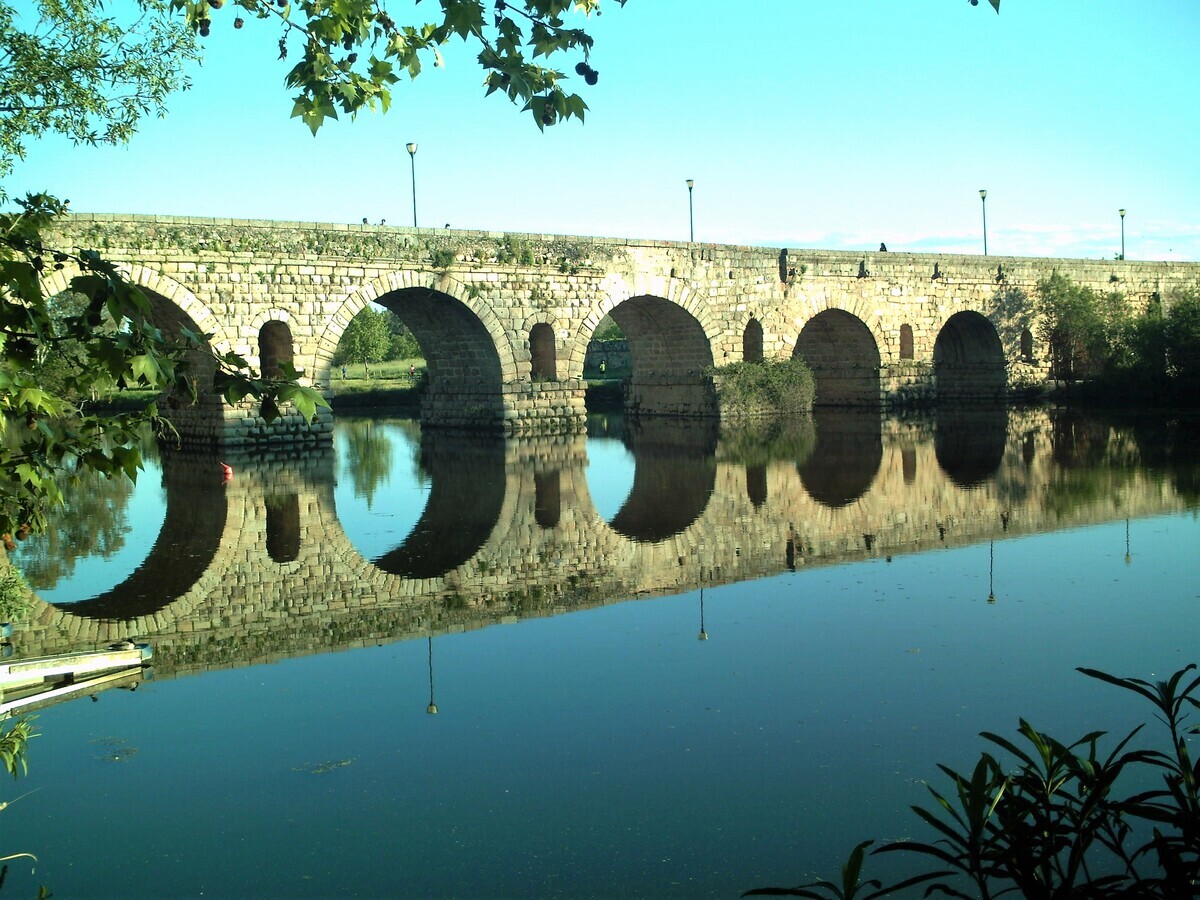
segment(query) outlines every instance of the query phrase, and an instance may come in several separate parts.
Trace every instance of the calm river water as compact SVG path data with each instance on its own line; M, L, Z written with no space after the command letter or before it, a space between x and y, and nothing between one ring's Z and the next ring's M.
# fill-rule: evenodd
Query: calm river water
M10 652L17 657L96 648L127 635L154 645L153 667L134 690L109 690L39 710L28 776L8 785L0 800L34 792L2 811L3 853L34 852L39 863L11 862L6 886L13 896L33 896L41 883L61 897L733 897L752 887L832 877L857 841L930 835L907 807L926 802L925 778L940 788L937 762L968 769L984 746L979 731L1013 734L1020 716L1062 738L1130 728L1145 712L1120 692L1077 674L1077 665L1152 679L1200 659L1200 427L1190 418L1101 419L1063 412L1026 411L899 418L829 414L781 434L723 435L710 428L594 417L588 437L482 442L425 434L411 420L340 418L332 448L262 457L167 453L150 463L134 490L103 483L77 495L58 532L15 553L41 597L30 621L17 623ZM870 861L869 873L895 873L891 855Z

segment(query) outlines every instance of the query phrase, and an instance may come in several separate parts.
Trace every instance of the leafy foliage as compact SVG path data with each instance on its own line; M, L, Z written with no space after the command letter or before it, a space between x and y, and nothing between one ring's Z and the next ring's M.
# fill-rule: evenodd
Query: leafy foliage
M182 69L199 55L193 37L164 0L143 0L109 7L98 0L36 0L17 8L0 1L0 178L12 171L14 161L24 157L26 143L48 132L59 133L80 144L123 144L133 133L140 118L147 114L164 115L167 95L188 85Z
M18 202L19 213L0 215L0 447L0 531L7 546L45 528L47 511L63 503L60 481L86 469L111 477L135 479L141 466L141 447L148 434L171 435L171 427L153 399L134 403L123 412L107 415L89 409L85 401L96 393L138 391L169 392L173 403L195 402L201 392L214 392L233 404L249 396L263 401L264 415L289 401L309 420L325 401L319 392L296 384L297 373L288 365L273 379L258 378L239 355L214 353L206 336L181 327L178 334L167 334L156 324L150 300L93 250L69 253L43 246L40 233L64 205L42 194ZM69 265L80 271L70 282L70 290L85 299L61 318L43 293L41 274ZM57 354L71 361L53 381L42 378L41 362ZM214 375L201 384L191 354L201 354Z
M0 569L0 622L11 622L20 618L27 612L30 606L30 589L21 571L17 567L9 565Z
M279 55L282 60L297 52L299 58L287 76L287 86L297 90L292 115L301 118L315 134L326 120L367 109L387 111L392 101L392 89L403 74L414 80L426 64L445 65L442 49L455 40L469 44L485 74L486 95L498 92L530 113L539 129L569 118L583 120L588 106L579 94L564 89L568 74L537 62L557 54L577 54L580 58L573 72L588 85L596 84L598 73L587 63L594 40L581 28L570 25L568 20L600 13L600 0L495 0L444 0L424 17L429 21L399 25L380 3L364 0L235 0L223 13L224 0L170 0L172 8L184 12L188 25L201 37L208 37L215 16L231 17L234 29L245 25L242 13L280 31ZM623 7L626 0L612 0Z
M711 371L716 383L722 418L741 419L763 416L792 416L810 412L815 394L815 385L811 370L801 358L795 357L785 360L744 361L716 368Z
M392 333L389 328L387 315L368 305L353 317L342 336L335 354L335 360L338 364L359 363L364 366L364 372L368 372L368 364L383 361L389 357L392 344Z
M1016 894L1029 898L1076 897L1193 897L1200 881L1200 762L1193 762L1187 740L1200 732L1200 726L1188 724L1189 714L1200 708L1200 681L1193 663L1161 682L1116 677L1098 670L1079 668L1084 675L1132 692L1148 701L1167 732L1169 750L1130 747L1145 726L1138 725L1105 753L1098 748L1106 733L1096 730L1067 745L1020 720L1018 742L986 731L982 736L1003 752L1003 758L984 752L969 775L938 765L954 786L949 796L929 787L933 806L912 808L937 836L933 842L905 840L879 847L873 853L910 852L929 859L935 868L889 887L860 877L865 843L854 848L840 884L817 882L793 888L765 888L747 893L814 897L852 897L869 888L868 898L898 893L918 884L927 884L925 893L970 899ZM1122 796L1117 783L1134 783L1137 792Z

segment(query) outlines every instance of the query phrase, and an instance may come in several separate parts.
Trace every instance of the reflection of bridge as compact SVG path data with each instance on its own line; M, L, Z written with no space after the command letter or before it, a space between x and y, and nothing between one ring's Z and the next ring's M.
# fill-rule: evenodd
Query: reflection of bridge
M633 369L625 400L632 411L703 416L716 411L708 367L747 359L804 357L815 371L819 404L878 404L881 399L995 397L1011 384L1042 380L1047 372L1046 350L1034 341L1028 298L1037 281L1056 271L1104 292L1120 290L1138 305L1200 280L1200 264L838 252L380 227L154 217L76 215L65 220L60 240L75 246L99 247L148 293L161 327L211 333L215 349L237 352L268 373L287 360L311 383L329 385L332 355L351 318L371 301L393 309L416 335L427 357L430 380L421 411L424 423L542 433L582 429L584 410L583 366L588 343L605 313L611 315L628 337ZM175 411L182 431L196 440L242 441L310 434L293 416L268 428L252 403L229 410L212 397L199 410ZM62 289L70 272L51 275L49 290Z
M22 655L48 654L134 635L153 640L159 672L241 663L487 624L771 575L791 568L867 559L1185 508L1188 501L1173 485L1196 483L1194 461L1162 460L1162 476L1137 475L1103 462L1105 452L1137 442L1128 433L1080 432L1073 421L1044 414L988 412L951 420L882 426L878 415L845 413L818 416L814 431L777 437L773 457L737 461L735 443L698 422L682 427L649 419L627 436L637 464L632 493L610 523L596 514L588 494L583 436L474 442L436 432L423 438L424 464L432 484L424 514L405 543L372 562L364 559L343 533L333 505L333 453L321 450L263 463L248 457L237 460L238 476L227 487L214 483L212 459L169 455L163 460L168 509L165 525L145 565L125 583L97 598L60 609L43 605L13 639Z

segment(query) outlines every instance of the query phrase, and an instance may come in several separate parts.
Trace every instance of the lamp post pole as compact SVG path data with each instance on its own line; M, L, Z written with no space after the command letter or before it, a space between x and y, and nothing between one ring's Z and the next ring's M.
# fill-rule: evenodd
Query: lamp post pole
M983 255L988 256L987 243L986 206L987 189L980 189L979 194L981 199L982 211L983 237Z
M1125 261L1125 235L1124 222L1126 213L1126 209L1121 208L1119 211L1121 230L1121 252L1120 259Z
M410 156L412 179L412 195L413 217L413 227L417 228L417 209L416 192L415 169L415 157L418 147L417 143L413 142L406 143L406 149Z
M689 241L694 243L694 227L693 204L693 197L694 179L688 178L686 182L689 194Z

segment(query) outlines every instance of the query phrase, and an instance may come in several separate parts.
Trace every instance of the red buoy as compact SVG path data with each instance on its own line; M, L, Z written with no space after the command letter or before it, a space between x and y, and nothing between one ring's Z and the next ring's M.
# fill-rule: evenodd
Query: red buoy
M222 479L222 483L226 483L232 480L233 474L233 468L227 464L220 462L220 467L221 465L223 475Z

